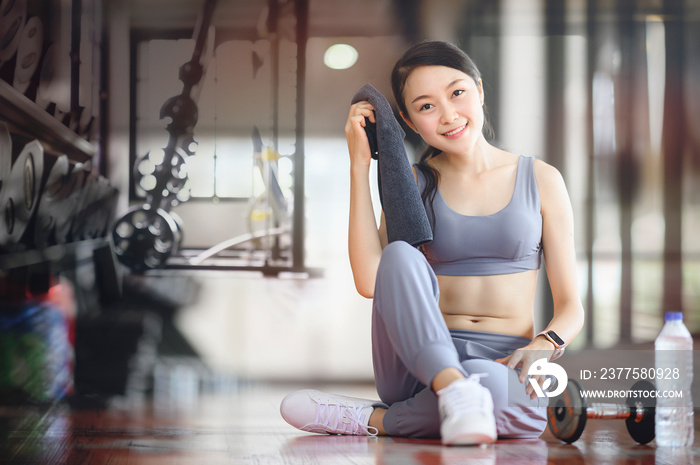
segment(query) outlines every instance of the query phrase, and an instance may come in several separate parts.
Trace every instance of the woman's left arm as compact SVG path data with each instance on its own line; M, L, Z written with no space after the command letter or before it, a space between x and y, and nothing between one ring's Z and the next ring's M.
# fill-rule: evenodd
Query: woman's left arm
M543 221L542 242L547 274L553 298L553 317L545 329L554 331L568 344L579 334L584 322L584 313L578 288L576 259L574 237L574 221L570 199L563 178L557 169L541 161L535 160L535 174L538 186ZM513 369L521 365L520 381L524 383L531 365L546 353L550 358L554 351L554 345L544 336L534 338L530 344L516 351L507 358L498 360ZM532 387L528 383L527 392L535 397Z
M543 223L542 242L547 274L553 298L553 318L545 329L554 331L568 344L576 337L583 327L584 313L580 298L574 238L574 221L571 203L563 178L557 169L541 161L535 161L535 172L540 198ZM551 343L543 337L539 337L534 340L543 340L553 347Z

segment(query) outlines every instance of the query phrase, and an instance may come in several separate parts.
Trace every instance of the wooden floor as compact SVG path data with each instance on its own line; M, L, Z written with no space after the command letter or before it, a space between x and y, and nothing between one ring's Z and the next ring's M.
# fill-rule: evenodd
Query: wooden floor
M297 386L247 385L224 394L182 397L175 401L161 398L156 401L122 402L102 410L75 410L62 403L45 409L13 406L0 407L0 464L62 464L71 465L94 464L126 465L269 464L460 464L464 463L517 465L522 464L685 464L700 463L700 441L696 438L695 448L680 450L656 449L653 442L646 446L637 445L628 436L622 420L590 420L582 437L573 445L562 444L547 431L537 440L502 440L491 446L473 447L444 447L438 441L405 439L315 435L298 431L286 424L279 415L279 404L284 395ZM332 386L333 392L372 398L373 388L358 386Z

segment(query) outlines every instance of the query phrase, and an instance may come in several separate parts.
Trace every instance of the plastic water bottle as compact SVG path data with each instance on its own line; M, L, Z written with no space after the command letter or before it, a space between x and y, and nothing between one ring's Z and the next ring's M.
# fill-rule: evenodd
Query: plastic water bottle
M691 386L693 374L692 352L693 346L693 340L683 321L682 312L668 312L665 316L665 323L655 342L655 349L656 387L660 394L657 399L655 416L656 446L686 447L692 446L694 438L694 422L693 401L691 395ZM682 396L670 397L664 397L664 392L671 393L671 391L682 392Z

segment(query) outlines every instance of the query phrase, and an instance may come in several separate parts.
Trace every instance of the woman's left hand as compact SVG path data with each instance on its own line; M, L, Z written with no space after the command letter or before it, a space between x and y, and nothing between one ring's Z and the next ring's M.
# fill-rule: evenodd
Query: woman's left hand
M543 337L536 337L528 345L516 350L510 356L494 360L501 363L514 370L520 367L519 381L522 383L527 383L526 392L533 400L537 395L532 385L528 380L528 373L532 365L538 360L544 358L548 360L553 355L554 351L553 345ZM547 377L540 375L535 375L531 377L542 387Z

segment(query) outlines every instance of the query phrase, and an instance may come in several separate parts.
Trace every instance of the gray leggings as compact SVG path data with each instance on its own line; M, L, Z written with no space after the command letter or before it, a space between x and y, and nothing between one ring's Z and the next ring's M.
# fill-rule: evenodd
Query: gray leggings
M388 434L393 436L435 438L440 436L440 425L436 393L429 387L434 376L444 368L453 367L465 374L488 373L480 382L492 392L498 437L504 438L538 438L547 424L546 412L547 398L531 400L525 392L525 385L518 381L518 372L492 360L507 355L531 342L528 338L501 334L459 330L448 330L438 306L439 292L436 276L422 253L406 242L396 241L385 247L379 266L375 288L372 318L372 338L374 371L377 390L381 400L388 406L383 425Z

